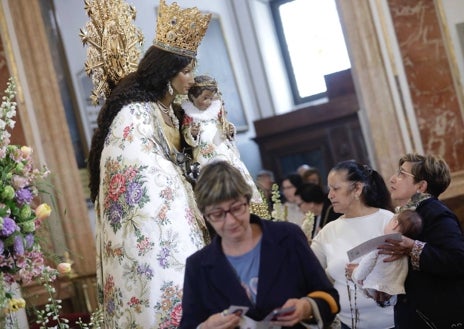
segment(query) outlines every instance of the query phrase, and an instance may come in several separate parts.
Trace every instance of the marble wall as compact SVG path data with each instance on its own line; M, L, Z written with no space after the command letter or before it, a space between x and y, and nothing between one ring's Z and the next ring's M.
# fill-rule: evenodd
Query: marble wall
M425 153L430 153L442 156L447 162L453 172L464 169L464 122L447 54L445 47L443 34L441 30L438 12L433 0L389 0L388 3L402 58L424 150Z

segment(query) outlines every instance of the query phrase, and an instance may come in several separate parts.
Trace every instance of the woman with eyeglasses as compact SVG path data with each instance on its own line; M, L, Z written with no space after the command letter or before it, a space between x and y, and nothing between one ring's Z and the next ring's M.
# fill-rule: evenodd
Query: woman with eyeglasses
M454 213L449 209L438 198L450 184L451 178L449 167L443 159L430 155L407 154L399 160L399 171L390 178L390 190L392 198L399 208L414 207L423 220L423 230L414 240L403 235L401 242L387 240L387 244L383 245L380 253L391 255L387 260L393 261L405 255L409 255L409 270L405 283L405 295L398 295L398 301L394 311L396 328L402 329L411 328L419 329L426 328L459 328L464 327L464 236L458 219Z
M335 212L344 214L337 219L326 224L313 239L311 247L334 284L340 295L341 310L337 316L340 320L342 329L386 329L394 327L393 310L392 306L380 308L374 299L366 297L346 275L350 263L347 251L373 238L383 235L385 227L393 216L390 194L386 185L379 173L368 166L352 160L337 163L330 171L328 175L329 198Z
M187 259L182 303L183 313L179 329L199 328L203 329L218 328L231 329L237 327L248 319L261 322L267 315L280 308L290 308L290 310L275 318L274 325L292 328L304 328L304 324L314 323L319 329L332 321L339 308L337 291L333 288L320 264L310 249L302 230L293 223L264 220L250 213L249 205L252 191L238 170L227 163L219 161L209 164L202 169L195 188L195 194L198 206L217 234L210 245L195 253ZM230 306L243 306L249 309L240 315L228 311Z

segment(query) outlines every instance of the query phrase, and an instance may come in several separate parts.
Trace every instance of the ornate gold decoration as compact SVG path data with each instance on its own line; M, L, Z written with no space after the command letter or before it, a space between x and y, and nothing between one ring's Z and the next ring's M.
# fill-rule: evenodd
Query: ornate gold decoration
M85 71L92 79L94 86L91 96L92 104L98 104L100 99L105 99L109 94L112 88L126 75L136 70L139 62L143 40L143 34L132 22L136 16L136 9L121 0L85 0L85 10L90 19L82 30L81 28L79 35L84 45L88 45L87 54L87 59L85 63Z
M201 14L197 7L191 8L181 9L175 1L171 6L166 5L165 0L160 0L160 4L158 14L156 35L153 44L157 47L162 49L179 55L191 57L196 57L198 47L205 34L212 15L210 14Z
M259 190L259 192L261 196L261 202L251 202L250 205L250 211L251 213L256 215L263 219L266 219L271 220L272 218L270 211L268 208L268 205L266 201L266 197L264 195L263 191Z
M251 202L250 205L250 211L251 213L256 215L263 219L267 219L270 220L271 218L271 214L270 216L269 212L266 202L258 203Z
M217 88L218 87L217 83L215 79L211 79L211 80L203 82L195 82L193 86L194 87L213 87Z

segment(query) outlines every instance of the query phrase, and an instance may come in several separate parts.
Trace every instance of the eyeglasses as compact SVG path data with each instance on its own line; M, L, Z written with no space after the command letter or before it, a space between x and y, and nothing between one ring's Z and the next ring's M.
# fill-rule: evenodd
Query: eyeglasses
M222 221L226 218L227 213L229 213L235 218L244 214L246 210L247 209L248 203L244 202L244 203L237 204L230 207L228 210L218 209L208 213L209 214L205 214L205 216L210 222L215 223Z
M402 179L406 176L409 176L414 178L415 176L411 173L408 172L403 169L404 168L399 167L396 173L396 175L398 179Z

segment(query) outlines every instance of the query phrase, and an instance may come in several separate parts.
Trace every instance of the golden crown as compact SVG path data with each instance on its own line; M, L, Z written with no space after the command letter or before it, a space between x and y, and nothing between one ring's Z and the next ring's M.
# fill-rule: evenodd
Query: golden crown
M217 82L215 79L211 78L210 80L199 82L195 82L193 86L194 87L212 87L216 88L218 87Z
M80 37L84 45L88 45L87 54L87 59L85 63L85 71L92 79L94 88L90 97L93 104L98 104L100 99L108 96L114 86L126 75L136 70L140 59L141 47L143 40L143 33L133 24L136 14L135 8L120 0L85 0L85 9L90 20L80 32Z
M211 18L211 14L201 14L197 7L191 8L181 9L175 1L171 6L166 5L165 0L160 0L159 10L158 14L156 35L153 44L157 47L176 54L191 57L196 57L198 47L206 32L209 22Z

